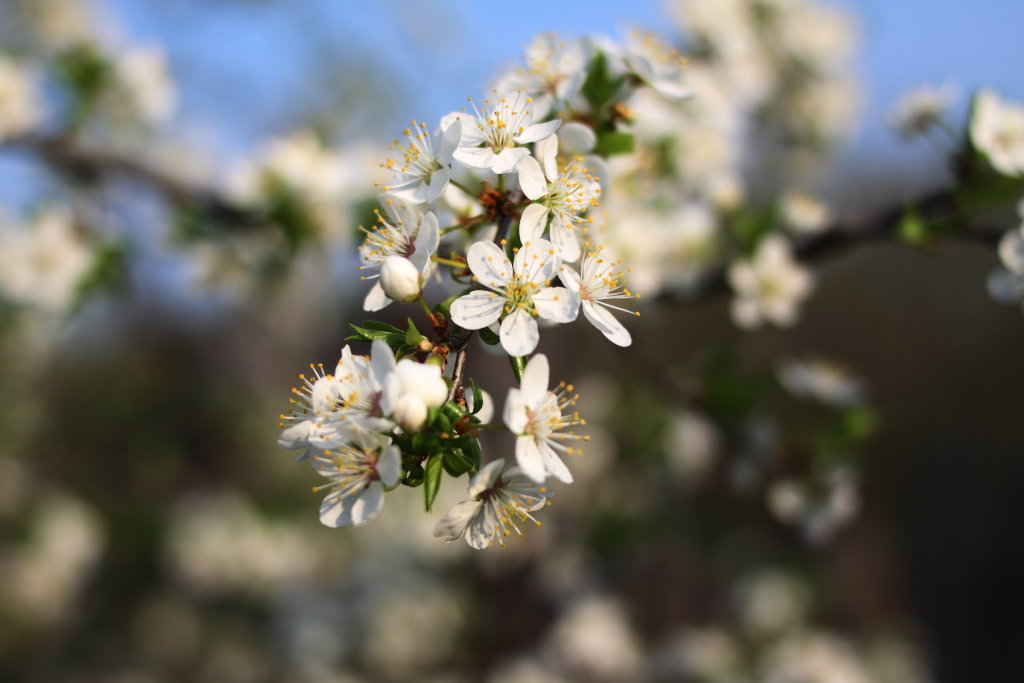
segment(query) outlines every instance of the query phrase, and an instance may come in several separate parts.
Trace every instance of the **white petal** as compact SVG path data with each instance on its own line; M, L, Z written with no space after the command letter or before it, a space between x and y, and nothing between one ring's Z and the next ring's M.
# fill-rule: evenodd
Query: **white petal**
M320 507L319 514L321 523L327 526L336 528L352 524L351 508L353 503L353 496L341 496L332 491L324 500Z
M377 463L377 472L383 485L390 488L397 484L402 471L401 466L400 449L394 445L390 445L383 448Z
M563 265L559 271L559 278L566 288L574 292L578 293L581 287L581 282L579 274L573 269Z
M523 212L519 226L520 238L522 242L529 242L541 238L546 227L549 211L547 207L541 204L535 203L531 203Z
M534 351L539 341L539 332L537 324L531 315L522 309L518 309L502 321L499 333L502 347L509 355L519 357L528 355Z
M546 471L543 457L533 436L523 435L516 438L515 449L517 464L526 476L538 483L542 483L546 476Z
M745 297L737 297L732 301L731 308L731 315L736 325L744 329L754 329L761 326L763 320L756 300Z
M536 354L526 365L520 387L527 405L534 404L547 393L550 376L550 368L548 360L544 354Z
M536 284L546 283L552 280L557 273L560 266L560 260L552 243L543 239L536 239L525 245L515 254L514 271L530 282Z
M373 285L365 298L363 306L365 311L372 312L380 310L392 303L392 300L386 296L379 281Z
M483 503L475 500L461 502L452 507L438 522L433 531L433 537L442 538L447 542L457 541L465 532L470 520L477 516Z
M424 198L426 202L431 203L435 202L448 186L451 176L451 168L446 166L431 173Z
M548 188L547 181L539 163L534 157L526 157L520 163L518 169L518 175L520 186L525 196L531 200L535 200L548 194Z
M558 177L557 160L557 155L559 144L559 137L553 134L535 144L535 154L542 162L545 175L549 178L554 179Z
M350 497L355 499L351 507L352 526L362 526L372 521L381 511L384 500L383 488L379 480L371 483L358 494Z
M466 531L466 539L470 547L479 550L489 547L498 528L493 505L483 504L480 513L470 519Z
M592 301L586 300L582 302L582 309L585 316L604 336L618 346L625 347L631 345L631 336L628 330L615 318L613 314L604 307Z
M500 458L489 463L482 468L472 477L468 490L469 495L473 498L477 498L485 491L493 487L500 477L504 466L504 459Z
M522 390L518 388L513 387L509 389L504 408L503 420L508 429L514 434L522 434L524 431L529 419L527 411L529 405L529 401ZM546 391L546 380L544 388ZM535 358L543 356L537 355Z
M445 142L451 141L448 137L448 131L458 124L460 139L456 146L465 148L474 146L480 143L483 139L478 129L472 124L475 117L465 112L453 112L443 116L440 122L440 127L443 132Z
M467 263L480 284L495 289L502 289L513 276L513 266L501 248L492 241L480 241L471 245L467 253Z
M524 159L529 157L529 151L526 147L504 148L498 154L494 155L489 167L495 174L502 174L515 172L520 164Z
M470 147L462 146L457 149L453 155L454 160L471 168L487 169L491 169L494 164L497 155L488 147Z
M580 303L580 299L577 293L563 287L548 287L536 293L533 297L533 301L539 316L547 320L558 323L567 323L576 319Z
M551 446L541 440L537 445L543 460L545 471L550 475L563 482L568 484L573 482L573 478L570 471Z
M277 443L279 447L290 450L309 447L309 439L314 429L314 424L312 420L304 420L286 428L278 438Z
M560 119L546 122L532 124L526 127L523 132L514 137L515 141L521 144L525 144L542 140L556 132L561 124Z
M440 236L438 220L434 212L429 212L422 218L414 243L415 249L409 257L422 273L429 262L429 257L435 253L438 247Z
M466 329L476 330L490 325L498 320L501 314L505 299L491 291L477 290L455 300L450 307L451 318L458 325Z
M594 147L596 143L596 135L590 127L578 122L569 122L560 127L558 135L561 141L563 151L568 154L584 154L591 151Z
M567 223L559 217L556 216L552 221L550 231L550 235L560 258L567 262L574 262L580 258L581 251L576 232L571 223Z
M376 381L379 388L383 388L384 382L388 374L394 370L396 364L394 352L388 344L382 340L374 340L371 345L371 360L370 367L372 376Z
M1019 228L1007 231L999 242L998 249L998 254L1004 266L1012 272L1020 275L1024 275L1024 236Z
M441 144L438 150L436 160L445 165L450 162L452 154L459 147L464 136L463 131L466 127L461 119L449 119L449 124L443 131ZM435 201L431 199L428 201Z

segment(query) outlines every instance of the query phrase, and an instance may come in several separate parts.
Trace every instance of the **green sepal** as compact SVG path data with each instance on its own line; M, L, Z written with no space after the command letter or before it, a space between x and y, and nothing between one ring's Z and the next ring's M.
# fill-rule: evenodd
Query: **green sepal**
M428 458L425 469L424 486L425 507L428 514L439 492L443 470L443 457L440 453L435 453Z

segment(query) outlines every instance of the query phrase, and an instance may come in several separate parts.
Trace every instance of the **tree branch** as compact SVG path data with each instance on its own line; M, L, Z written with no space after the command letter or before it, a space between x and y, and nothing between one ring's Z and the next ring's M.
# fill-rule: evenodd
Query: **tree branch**
M145 184L179 207L199 211L216 221L238 227L266 224L268 218L262 213L240 205L211 190L192 185L136 160L110 153L83 147L70 137L38 134L27 134L4 141L0 145L33 152L52 167L80 180L89 181L115 176L121 176Z
M963 213L954 190L950 188L940 188L924 194L920 198L882 209L866 217L841 219L816 235L797 242L793 255L802 262L821 260L835 256L855 247L893 238L909 210L915 210L924 222L955 218L964 224L966 229L951 235L950 238L976 242L995 247L1006 227L973 224ZM658 296L658 300L698 300L712 298L730 292L727 277L728 264L711 269L695 286L682 294L664 293Z

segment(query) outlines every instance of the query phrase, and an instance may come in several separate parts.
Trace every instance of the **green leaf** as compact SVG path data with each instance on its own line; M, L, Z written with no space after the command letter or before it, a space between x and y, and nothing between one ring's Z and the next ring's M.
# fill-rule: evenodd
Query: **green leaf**
M481 339L486 343L493 346L500 344L500 339L499 335L488 327L484 327L477 331Z
M455 450L445 451L442 459L444 470L453 477L458 477L475 469L478 465L474 458L466 454L461 450Z
M911 208L905 212L898 226L897 231L900 238L907 243L917 246L925 246L929 240L929 231L927 223L924 221L916 209Z
M393 333L402 334L403 330L393 325L379 321L370 320L363 323L366 328L379 331L391 332Z
M473 409L469 414L476 415L481 410L483 403L483 397L482 392L478 385L473 378L469 378L468 382L471 389L473 400Z
M408 327L405 333L405 343L410 346L417 347L424 337L419 331L414 322L411 318L408 318Z
M597 140L594 153L601 156L610 156L624 154L630 154L635 152L635 140L633 135L626 132L611 130L598 133Z
M420 485L424 482L424 468L418 464L410 467L402 481L403 484L410 487L416 487Z
M368 327L362 327L350 323L349 327L356 333L346 338L346 341L368 341L383 340L394 349L399 349L405 344L405 333L400 330L396 332L390 332L386 330L374 329L368 326L372 323L365 323Z
M428 458L425 469L424 486L425 506L428 514L431 510L434 502L439 492L443 470L443 457L440 453L435 453Z
M582 93L597 115L602 118L606 110L611 104L619 92L625 80L624 77L614 77L608 69L607 59L602 52L598 52L591 60L588 69L587 77L582 87Z

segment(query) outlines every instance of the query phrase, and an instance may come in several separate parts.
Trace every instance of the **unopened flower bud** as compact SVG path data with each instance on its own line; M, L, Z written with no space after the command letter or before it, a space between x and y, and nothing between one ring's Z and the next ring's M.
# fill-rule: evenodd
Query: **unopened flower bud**
M381 286L385 294L393 300L405 302L413 301L420 296L422 288L422 280L420 272L410 260L401 256L391 255L385 258L381 267L380 276Z
M405 430L410 432L418 430L423 425L427 418L428 410L425 404L419 397L414 394L409 393L401 396L395 404L393 412L393 417Z

